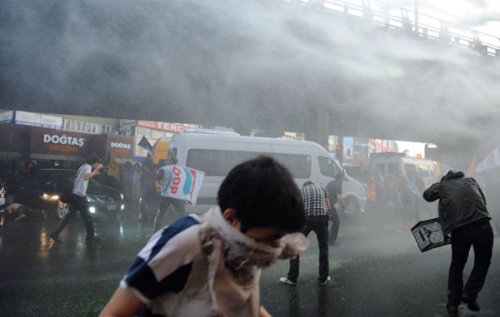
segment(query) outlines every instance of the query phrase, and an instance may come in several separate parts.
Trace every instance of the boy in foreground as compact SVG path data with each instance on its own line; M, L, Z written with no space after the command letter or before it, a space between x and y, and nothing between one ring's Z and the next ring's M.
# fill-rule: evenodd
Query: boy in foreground
M100 317L133 316L143 308L143 316L271 316L260 304L259 291L260 269L268 267L278 260L292 258L307 248L308 241L300 232L306 223L301 195L290 173L272 158L261 156L235 166L221 184L218 194L218 208L213 208L201 216L191 215L182 218L156 233L138 255L135 262L121 282L119 287L101 313Z

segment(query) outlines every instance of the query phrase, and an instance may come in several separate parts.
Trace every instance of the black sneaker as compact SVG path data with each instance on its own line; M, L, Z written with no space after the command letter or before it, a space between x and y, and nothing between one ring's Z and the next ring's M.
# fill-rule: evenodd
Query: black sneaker
M461 299L462 301L463 302L467 304L468 309L472 311L478 312L480 311L480 307L474 298L473 300L472 298L465 295L463 295Z
M459 314L458 306L451 306L448 304L447 303L446 307L448 314L449 317L457 317L461 316Z

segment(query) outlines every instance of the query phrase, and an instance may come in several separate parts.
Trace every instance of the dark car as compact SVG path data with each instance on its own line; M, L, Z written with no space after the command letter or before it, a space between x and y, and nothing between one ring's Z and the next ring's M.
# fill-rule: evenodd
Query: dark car
M36 170L32 178L24 181L17 192L16 200L31 207L46 210L49 216L53 216L61 218L68 212L68 197L72 190L75 177L77 171L69 169L58 169L53 168ZM94 179L90 179L87 191L87 200L89 204L89 211L94 219L111 220L121 219L124 208L124 195L117 190L109 186L102 184Z

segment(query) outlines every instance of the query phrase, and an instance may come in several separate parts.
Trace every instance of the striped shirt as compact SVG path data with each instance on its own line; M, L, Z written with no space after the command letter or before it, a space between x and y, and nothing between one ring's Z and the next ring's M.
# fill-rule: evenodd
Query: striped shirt
M233 295L224 291L228 288L224 283L224 289L212 289L209 282L214 288L216 283L211 278L221 281L235 278L230 270L222 271L217 269L217 276L210 275L209 259L203 251L200 239L200 232L203 228L202 218L195 215L190 215L182 218L154 234L146 245L139 253L135 262L120 283L120 287L131 290L142 301L146 304L140 317L189 317L228 316L255 317L254 312L259 312L259 274L254 274L250 280L246 281L248 285L244 292ZM231 311L240 309L239 313L231 315L221 314L221 310L229 307ZM223 253L220 245L213 245L214 252ZM214 298L223 299L215 304Z
M120 287L131 289L144 302L148 304L140 316L186 316L190 314L185 293L186 287L193 287L192 277L196 259L200 259L201 250L198 244L197 231L199 227L199 218L187 215L154 234L150 240L138 255L135 262L120 283ZM198 296L198 307L203 305L208 311L211 306L210 294L205 294L205 285L196 285L200 290L194 293L204 294L204 296ZM201 279L201 282L193 284L206 284L206 280ZM183 311L176 306L182 305L187 312ZM198 274L193 274L199 279ZM180 297L174 295L185 295Z
M301 192L304 203L305 211L306 216L328 216L328 210L326 200L327 202L327 192L320 186L316 184L310 184L302 187Z

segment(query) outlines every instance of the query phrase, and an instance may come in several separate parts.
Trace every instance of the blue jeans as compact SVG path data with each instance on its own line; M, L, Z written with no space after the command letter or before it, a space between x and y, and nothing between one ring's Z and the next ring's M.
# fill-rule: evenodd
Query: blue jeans
M305 228L302 233L307 237L310 232L314 231L317 237L319 250L319 281L324 281L329 275L328 243L328 216L315 216L313 217L307 217L307 224ZM299 274L300 259L298 255L296 258L290 260L290 268L287 277L291 282L297 282Z
M475 300L479 292L483 287L491 261L493 245L493 232L489 221L484 220L479 222L474 223L455 229L452 233L451 239L452 251L452 260L450 265L448 281L448 303L451 307L460 305L462 295ZM463 285L463 271L466 264L471 246L473 247L475 256L474 261L474 265L465 285Z

